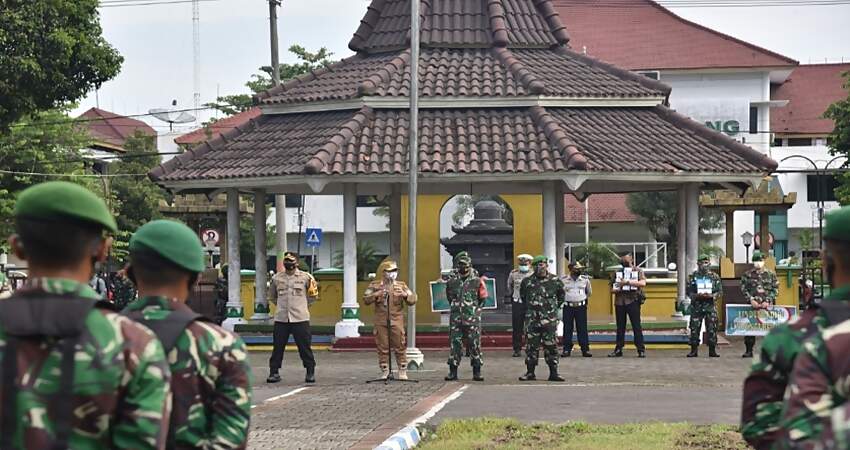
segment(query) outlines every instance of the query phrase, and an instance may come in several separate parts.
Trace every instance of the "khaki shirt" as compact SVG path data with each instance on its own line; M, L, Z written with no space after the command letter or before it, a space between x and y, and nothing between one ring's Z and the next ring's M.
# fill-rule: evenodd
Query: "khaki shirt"
M522 280L534 273L533 269L530 268L528 272L521 272L517 269L512 270L509 275L507 283L507 291L511 296L512 302L519 303L523 303L520 294L520 288Z
M404 305L414 305L416 301L416 296L403 281L393 281L391 286L387 289L382 281L376 281L371 282L363 294L364 305L370 305L374 303L375 307L375 311L374 322L376 326L385 325L387 320L387 311L386 297L389 290L389 309L391 325L404 325Z
M277 305L277 310L274 318L275 322L303 322L311 320L308 308L318 297L318 287L314 278L308 273L296 269L292 274L282 271L277 273L272 277L271 284L268 294L270 303Z

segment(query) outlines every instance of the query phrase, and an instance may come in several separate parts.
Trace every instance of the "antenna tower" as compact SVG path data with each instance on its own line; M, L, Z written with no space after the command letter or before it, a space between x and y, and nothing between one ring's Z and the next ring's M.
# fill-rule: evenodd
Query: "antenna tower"
M193 96L193 104L195 116L197 117L200 106L200 49L200 34L199 11L199 0L192 0L192 7L193 39L193 87L194 91Z

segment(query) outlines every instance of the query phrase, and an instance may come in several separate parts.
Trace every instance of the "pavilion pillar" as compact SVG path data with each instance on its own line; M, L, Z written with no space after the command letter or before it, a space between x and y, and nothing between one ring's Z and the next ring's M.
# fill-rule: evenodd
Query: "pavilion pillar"
M356 184L350 183L344 185L343 200L343 291L342 318L335 326L335 334L336 338L359 337L358 327L364 324L359 319L359 305L357 297L357 251L356 244L357 240L356 231Z
M699 196L700 192L699 185L695 183L687 185L687 230L686 234L687 238L687 261L686 274L696 270L699 247Z
M254 312L250 320L264 321L269 319L269 308L267 294L267 276L268 272L267 263L267 245L266 228L267 218L265 202L266 196L266 189L256 189L254 192L254 234L255 244L254 248L255 252L255 289Z
M769 219L769 212L759 212L759 248L762 254L763 258L767 259L770 255L770 246Z
M556 183L555 194L555 214L554 212L556 234L555 241L556 251L555 255L556 265L556 275L561 276L566 273L565 254L565 236L564 229L565 225L564 220L565 215L564 212L564 200L563 183Z
M683 184L678 190L678 213L677 246L677 298L680 304L687 304L686 289L687 265L687 259L686 255L687 249L686 237L687 233L687 195L686 188Z
M735 235L734 230L734 211L728 209L725 213L725 252L725 256L731 260L734 264Z
M546 181L543 185L543 193L542 197L543 205L543 251L549 262L549 270L554 273L556 269L555 265L556 245L556 235L557 235L555 218L556 214L555 187L554 182Z
M241 279L240 275L241 269L239 243L239 228L240 210L238 189L234 188L227 189L227 237L228 271L227 275L228 283L228 299L226 304L227 312L225 321L223 323L224 328L232 331L235 325L243 322L243 307L241 299Z
M275 227L276 231L275 238L275 246L276 264L275 271L278 272L283 270L283 254L288 251L286 217L286 195L275 195Z
M390 241L389 245L390 253L390 258L400 265L401 251L401 236L402 214L401 193L398 185L393 185L391 194L389 200L389 223Z

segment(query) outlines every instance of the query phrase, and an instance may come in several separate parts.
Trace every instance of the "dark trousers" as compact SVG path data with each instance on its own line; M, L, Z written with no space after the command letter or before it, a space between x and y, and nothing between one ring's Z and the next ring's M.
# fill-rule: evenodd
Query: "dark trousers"
M511 304L512 312L512 346L514 351L517 352L522 349L522 342L525 332L524 326L525 322L526 307L525 303L512 302Z
M634 343L638 351L645 351L645 347L640 318L640 311L641 305L639 301L635 301L627 305L615 305L615 312L617 329L616 338L616 347L622 349L625 343L626 320L627 316L632 326L634 337Z
M279 370L282 365L285 348L291 334L294 338L302 363L305 368L311 368L315 367L315 362L311 346L311 334L309 321L302 322L275 322L273 333L273 351L269 363L270 368L273 372Z
M756 341L756 337L754 336L745 336L744 339L746 350L746 352L752 352Z
M574 326L576 330L577 338L580 347L583 352L589 351L589 342L587 324L587 304L575 307L571 306L567 303L563 309L563 315L564 333L563 337L564 341L564 350L568 352L572 350L573 344L572 338Z

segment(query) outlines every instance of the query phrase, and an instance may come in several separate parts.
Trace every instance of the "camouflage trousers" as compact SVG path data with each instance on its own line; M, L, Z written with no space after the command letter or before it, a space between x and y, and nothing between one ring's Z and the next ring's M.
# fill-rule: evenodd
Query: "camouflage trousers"
M463 353L463 345L465 342L469 354L472 365L483 364L481 353L480 344L481 330L480 323L465 324L458 320L451 319L450 325L449 339L450 343L450 353L447 364L455 366L459 366Z
M557 321L548 322L541 324L538 320L527 319L526 328L526 364L532 366L536 366L539 358L540 347L542 346L544 351L544 358L548 366L551 364L557 365L559 362L559 356L557 342Z
M707 339L707 344L712 346L717 344L718 315L715 306L714 301L694 300L691 305L691 312L689 325L690 329L690 336L689 341L690 345L698 345L700 340L700 334L702 321L704 320L706 329Z

